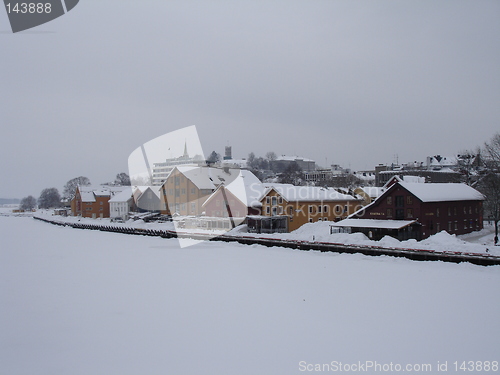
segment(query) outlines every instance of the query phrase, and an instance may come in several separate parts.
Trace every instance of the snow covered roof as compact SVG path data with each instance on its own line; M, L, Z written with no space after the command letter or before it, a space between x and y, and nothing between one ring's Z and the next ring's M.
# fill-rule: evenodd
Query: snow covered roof
M161 186L143 186L142 189L138 190L142 193L138 196L137 200L142 198L142 196L146 197L146 192L151 191L156 197L160 198L161 194L160 192Z
M239 175L230 183L226 186L221 184L218 189L203 203L203 205L207 204L219 191L223 187L234 195L234 196L248 207L256 207L261 206L260 200L267 188L253 173L247 170L240 170Z
M245 170L241 170L239 176L228 185L225 187L229 191L248 207L254 207L260 204L259 202L263 195L266 189L264 185L260 181L252 172Z
M367 228L390 229L400 229L407 226L417 222L416 220L390 220L368 219L349 219L349 218L330 225L333 227L344 227Z
M263 195L266 195L273 189L281 195L287 202L296 201L334 201L357 200L356 198L350 195L340 193L333 188L309 186L296 186L289 184L272 184Z
M135 187L127 186L124 190L119 193L115 194L109 201L111 203L121 203L129 201L132 197L133 189L134 191Z
M81 201L84 202L93 202L97 201L95 199L94 193L91 191L80 191Z
M198 167L188 166L184 167L180 166L181 167L176 167L178 171L185 175L194 184L200 189L214 189L218 186L223 183L228 184L238 177L240 170L238 169L226 169L226 171L223 169L208 167Z
M400 182L398 183L423 202L453 201L474 200L485 200L484 196L479 192L473 188L463 183L414 183Z
M113 197L115 195L120 193L130 186L114 186L102 185L100 186L78 186L82 202L96 202L95 196Z

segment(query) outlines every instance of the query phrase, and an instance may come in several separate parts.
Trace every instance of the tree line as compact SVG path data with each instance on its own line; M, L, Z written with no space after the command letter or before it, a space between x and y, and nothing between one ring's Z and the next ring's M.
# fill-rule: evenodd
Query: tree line
M87 186L91 185L90 179L83 176L79 176L68 181L63 188L62 197L57 188L53 187L43 189L40 195L37 199L31 195L23 198L20 203L20 209L27 211L34 209L37 207L42 209L57 208L62 207L64 202L70 201L74 197L77 186ZM131 186L129 175L123 172L116 175L114 182L109 182L104 184L119 186Z

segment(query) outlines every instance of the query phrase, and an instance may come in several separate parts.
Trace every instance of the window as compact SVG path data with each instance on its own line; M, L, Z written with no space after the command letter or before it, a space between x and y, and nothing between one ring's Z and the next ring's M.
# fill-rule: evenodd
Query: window
M196 192L195 193L195 188L191 188L191 194L195 194Z
M338 215L339 214L341 213L342 207L340 205L336 205L335 207L335 211Z
M180 183L180 178L179 176L175 176L174 178L175 182L175 186L176 185L178 186Z
M191 211L193 214L196 210L196 203L191 203Z
M464 220L464 229L468 229L467 220Z
M344 213L347 213L348 211L348 207L346 204L344 207Z
M457 208L455 205L454 210L454 212L453 210L455 217L457 214Z
M436 224L436 231L437 233L440 232L440 224L438 221Z
M103 202L101 200L100 203L101 207L103 204Z
M412 196L410 195L409 194L406 198L406 202L409 206L410 205L412 204Z
M458 229L458 221L455 221L454 225L455 223L454 228L456 232Z
M318 211L316 212L321 213L322 213L322 207L320 204L318 207Z
M181 190L181 194L184 195L186 194L186 189L184 188L182 189Z
M309 205L309 213L312 214L313 212L313 206L311 205Z
M463 213L466 214L467 213L466 208L466 206L464 206L463 209Z
M325 213L328 213L329 211L329 206L325 205L323 209L324 214Z
M266 203L269 204L270 204L270 198L268 195L266 198Z
M436 217L439 217L440 215L440 210L438 207L436 210Z
M448 216L451 216L451 207L448 207Z
M392 217L392 210L393 209L389 208L387 210L387 217Z
M312 223L313 221L313 219L311 218L309 218L309 223Z
M266 214L269 215L270 213L270 208L268 205L266 208Z
M469 206L469 214L472 214L472 206Z
M278 203L281 204L283 203L283 198L280 196L278 199Z
M180 195L180 191L181 190L177 189L175 191L175 197L179 197Z
M289 214L292 215L293 215L293 208L291 205L289 208Z
M412 208L408 208L407 211L407 218L413 218L413 210Z
M448 223L448 232L451 233L452 229L452 223L450 220Z
M403 207L404 205L404 196L396 196L395 199L395 206L398 207Z
M277 198L278 197L274 196L272 198L272 203L270 204L274 205L272 206L277 205Z
M283 208L281 205L279 208L279 211L278 211L280 215L283 214Z
M386 200L388 205L392 205L392 196L388 196L387 199L388 200Z

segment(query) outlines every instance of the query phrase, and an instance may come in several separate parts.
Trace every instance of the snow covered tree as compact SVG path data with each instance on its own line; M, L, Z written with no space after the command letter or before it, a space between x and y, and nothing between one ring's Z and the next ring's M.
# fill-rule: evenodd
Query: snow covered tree
M207 161L208 164L214 164L220 161L221 157L216 151L212 151L212 152L208 158Z
M21 200L20 205L20 209L27 211L31 211L32 209L36 208L37 201L36 200L33 196L29 195L28 197L25 197Z
M495 166L493 167L499 169L500 165L500 133L496 133L492 138L489 143L485 143L485 149L488 159L489 162Z
M281 183L297 185L297 186L301 185L304 180L304 175L302 170L298 164L298 163L294 162L290 164L289 164L284 171L279 176L279 182Z
M485 174L481 179L478 188L484 194L486 199L484 203L485 216L494 222L495 228L495 245L498 244L498 224L500 220L500 132L494 135L489 143L485 143L484 150L484 160L486 168Z
M275 152L273 151L271 151L266 153L266 159L270 161L273 161L277 159L277 156Z
M71 200L75 194L77 186L87 186L91 185L90 181L87 177L81 176L72 179L68 181L64 187L63 192L63 197L64 199Z
M474 186L477 181L478 171L481 166L481 160L482 160L480 147L475 150L465 150L461 151L457 157L457 161L458 169L462 176L462 182L470 186Z
M117 173L114 183L116 184L114 185L126 186L130 186L131 184L131 183L129 175L123 172L118 174Z
M44 209L60 207L61 205L61 198L59 193L57 189L55 188L45 188L41 193L39 198L38 199L38 205L39 207Z
M495 226L495 236L494 241L496 245L498 242L498 224L500 220L500 175L497 173L489 172L488 175L481 179L480 188L481 192L485 195L484 210L487 218L493 221Z

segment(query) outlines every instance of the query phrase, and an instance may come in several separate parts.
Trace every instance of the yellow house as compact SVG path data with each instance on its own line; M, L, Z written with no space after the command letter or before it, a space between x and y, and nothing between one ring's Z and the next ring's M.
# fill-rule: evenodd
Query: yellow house
M177 214L183 216L200 216L203 212L203 204L219 185L231 183L239 174L239 169L222 169L206 167L190 166L176 166L170 173L160 188L161 210L162 214Z
M296 186L284 184L276 184L268 187L261 200L261 215L270 217L281 216L286 216L288 219L288 231L293 231L306 223L322 221L337 221L348 216L362 207L362 201L350 195L340 193L333 188L329 188L306 186Z

